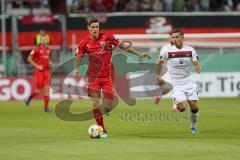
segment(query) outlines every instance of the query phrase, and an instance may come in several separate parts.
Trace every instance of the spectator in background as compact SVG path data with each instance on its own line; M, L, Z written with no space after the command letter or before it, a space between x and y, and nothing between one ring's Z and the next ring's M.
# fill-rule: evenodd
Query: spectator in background
M202 8L202 11L208 11L209 7L210 0L200 0L200 4Z
M164 8L164 12L172 12L173 11L172 6L173 8L173 1L175 0L163 0Z
M49 6L49 1L47 0L42 0L41 2L43 3L41 4L43 8L48 8Z
M240 11L240 6L239 3L240 5L240 0L233 0L233 10L236 11Z
M115 0L114 2L115 6L115 10L116 12L120 12L124 11L127 1L128 0Z
M138 10L138 2L137 2L134 0L130 0L126 5L125 9L123 10L126 12L137 12Z
M142 11L152 11L152 4L151 0L141 0L139 4L139 10Z
M159 12L163 11L163 4L162 0L154 0L152 4L152 10L155 12Z
M195 12L200 11L200 7L201 9L199 0L187 0L186 7L186 11L189 12Z
M47 33L43 30L40 30L36 37L35 42L36 45L40 45L43 37L46 39L47 46L50 42L50 38L48 34L45 34Z
M22 2L23 8L31 8L29 9L40 7L39 3L36 2L32 0L26 0Z
M103 3L103 0L93 0L92 3L92 8L94 12L106 12L107 10L107 9Z
M210 0L209 6L209 10L212 11L224 11L224 0Z
M114 12L115 11L114 0L103 0L103 3L105 7L107 12Z
M222 3L224 3L224 11L233 11L233 1L231 0L226 0Z
M91 10L91 4L89 0L82 0L80 1L79 1L77 5L78 7L77 8L77 12L80 13L89 13Z
M77 0L66 0L67 10L68 13L76 13L77 11L77 2L78 4Z
M185 11L186 7L186 1L184 0L175 0L173 4L173 11L176 12L181 12Z
M62 14L66 14L67 12L67 6L65 5L67 5L66 1L68 0L49 0L49 5L52 13L55 14L60 14L58 13Z

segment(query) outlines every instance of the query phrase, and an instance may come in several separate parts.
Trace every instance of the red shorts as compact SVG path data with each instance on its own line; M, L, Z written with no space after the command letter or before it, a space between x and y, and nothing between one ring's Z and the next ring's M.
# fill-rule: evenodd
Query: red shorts
M34 74L36 89L41 89L47 86L49 86L50 82L50 71L48 70L38 71L40 70L36 70L35 69Z
M101 91L102 93L104 98L109 99L113 99L114 95L114 89L113 78L110 76L106 77L101 77L97 78L93 77L88 77L87 87L88 89L88 95L91 97L92 94L98 94L100 97Z

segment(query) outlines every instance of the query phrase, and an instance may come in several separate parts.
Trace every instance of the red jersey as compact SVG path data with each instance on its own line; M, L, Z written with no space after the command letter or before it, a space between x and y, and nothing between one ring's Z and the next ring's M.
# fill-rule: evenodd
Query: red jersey
M48 70L49 68L49 64L51 57L51 50L49 48L41 47L43 46L40 46L36 47L36 48L32 50L30 54L33 56L33 60L36 64L41 65L43 66L43 70Z
M75 56L82 57L86 52L89 56L88 72L88 76L93 77L103 77L111 75L111 71L113 68L113 66L111 62L112 51L115 47L119 45L119 40L117 40L114 36L110 34L100 33L98 39L96 40L93 39L88 36L87 36L79 42L76 52Z

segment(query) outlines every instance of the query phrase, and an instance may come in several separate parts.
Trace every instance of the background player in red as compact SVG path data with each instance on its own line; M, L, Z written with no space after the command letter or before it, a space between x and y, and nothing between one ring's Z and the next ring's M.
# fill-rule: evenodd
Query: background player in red
M33 65L35 69L34 68L34 73L35 85L36 89L34 91L26 101L26 106L28 106L29 105L32 98L39 94L43 92L44 96L43 95L44 105L44 110L45 112L49 112L50 111L48 106L49 102L49 93L50 73L50 65L52 65L51 56L51 51L48 47L47 44L48 42L46 38L42 36L41 40L41 44L39 45L31 51L27 59L29 63Z
M103 126L104 134L100 137L104 138L107 137L107 132L103 120L102 112L106 113L111 111L113 101L115 97L114 94L113 77L114 71L113 66L111 62L112 50L117 46L123 50L127 52L135 54L141 57L146 57L150 58L147 53L140 52L129 46L129 43L120 43L118 39L115 38L112 34L100 33L99 30L99 20L95 18L89 18L87 27L89 31L89 36L87 36L80 41L77 47L76 54L76 59L74 69L74 74L75 78L77 76L81 61L85 53L87 53L89 57L89 63L87 75L88 79L87 86L88 84L88 93L93 103L93 114L98 125ZM100 108L100 103L101 91L103 99L102 105Z

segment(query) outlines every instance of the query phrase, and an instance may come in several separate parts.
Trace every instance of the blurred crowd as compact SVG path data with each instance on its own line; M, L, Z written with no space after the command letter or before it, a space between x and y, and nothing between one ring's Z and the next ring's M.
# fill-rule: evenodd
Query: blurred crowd
M59 3L66 3L66 13L80 13L101 12L151 12L149 11L156 12L186 12L209 11L240 11L240 0L66 0L62 1L59 1ZM7 8L38 8L40 7L47 8L51 5L58 2L53 0L17 0L19 1L11 0L6 0Z
M235 11L240 10L240 5L238 5L240 1L240 0L67 0L67 9L69 13L77 13L100 12L142 12L140 11L146 12L150 11L157 12L185 12L208 11Z
M19 8L19 9L24 8L47 8L49 3L49 0L5 0L5 5L6 9Z

